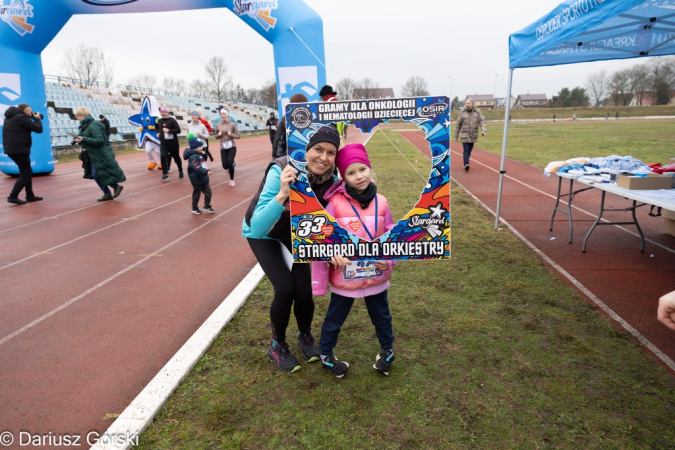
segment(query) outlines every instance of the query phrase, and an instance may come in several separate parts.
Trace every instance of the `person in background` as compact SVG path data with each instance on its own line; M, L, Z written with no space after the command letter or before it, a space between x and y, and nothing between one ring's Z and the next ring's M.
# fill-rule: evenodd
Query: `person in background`
M102 114L100 114L99 117L100 121L104 124L105 128L106 135L109 137L111 133L110 128L110 123L108 119Z
M270 118L268 119L266 123L266 127L268 128L271 144L274 144L274 139L276 132L278 123L278 119L275 116L274 112L270 112ZM274 146L273 148L273 159L274 157Z
M179 145L178 136L181 132L180 126L175 118L171 117L167 107L163 106L159 108L161 117L157 121L157 135L160 141L161 164L163 174L161 180L165 182L169 180L168 172L170 171L170 162L172 158L175 161L179 171L179 179L183 178L182 162L179 153Z
M324 102L338 101L337 92L330 85L326 85L321 88L319 95ZM347 125L343 122L336 122L335 124L338 131L343 139L347 139Z
M87 108L81 107L74 111L75 117L80 123L78 134L74 141L82 145L85 154L83 158L84 178L89 179L94 179L105 195L97 200L101 202L112 200L120 195L124 186L119 184L127 179L116 160L105 131L105 127L103 123L94 119ZM114 188L114 195L110 191L109 187Z
M25 103L17 106L10 106L5 112L5 117L2 134L2 150L17 166L19 170L19 175L7 200L10 204L23 205L29 202L40 201L44 199L35 195L32 188L32 172L30 155L32 144L32 133L43 133L42 114L32 111L31 107ZM25 188L26 200L21 200L18 196Z
M215 136L220 139L221 149L221 157L222 167L229 172L230 179L229 184L230 187L235 186L234 175L236 164L235 159L237 150L235 140L240 138L240 134L236 123L229 120L229 112L224 108L220 109L221 120L216 126L216 132Z
M660 322L675 332L675 291L673 291L667 294L666 294L660 298L657 313L657 317Z
M478 127L480 126L482 132L482 136L486 136L486 131L485 118L481 112L474 107L474 103L471 98L467 98L464 106L459 115L455 128L455 140L459 141L460 134L463 147L463 156L464 168L467 173L470 169L470 157L474 144L478 139Z
M189 178L193 187L192 202L192 213L196 215L203 214L198 206L200 197L202 192L204 193L204 205L203 212L210 214L216 213L211 206L212 191L209 182L209 177L211 173L206 164L204 157L203 143L198 137L191 137L188 142L189 148L184 150L183 158L187 161L187 170Z
M213 129L210 122L203 116L201 107L196 110L198 112L200 121L206 128L209 134L212 133ZM214 161L213 157L209 150L208 146L209 144L208 139L208 135L207 138L203 140L204 142L204 146L203 148L205 156L209 158L212 163Z
M294 372L301 369L299 362L291 352L287 339L286 332L292 312L297 322L298 342L305 362L319 361L320 351L311 332L315 306L312 296L311 268L309 264L287 262L285 254L290 257L291 247L290 209L289 205L290 185L296 181L296 169L288 163L288 157L279 157L270 162L256 194L248 207L242 226L242 233L273 287L274 295L270 307L270 316L272 339L267 351L267 358L275 362L279 370L286 372ZM305 158L308 181L318 201L325 207L324 195L336 180L333 174L340 137L334 126L323 126L310 137Z
M204 145L203 149L206 154L206 142L208 142L209 132L205 125L199 120L199 112L194 110L191 114L191 121L188 122L187 126L188 136L191 134L201 140Z
M279 122L273 143L273 148L272 159L287 155L287 141L285 121L285 114ZM308 101L306 97L302 94L294 94L290 99L290 103L302 103Z

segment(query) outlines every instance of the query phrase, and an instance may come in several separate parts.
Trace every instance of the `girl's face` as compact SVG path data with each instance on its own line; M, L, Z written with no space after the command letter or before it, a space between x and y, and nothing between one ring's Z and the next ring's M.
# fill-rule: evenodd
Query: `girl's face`
M199 117L196 115L192 115L191 118L192 122L196 124L197 123L199 122Z
M333 167L337 153L337 149L333 144L326 142L320 142L307 150L305 158L307 162L306 169L316 175L323 175L330 169Z
M222 121L223 119L224 123L228 123L229 122L229 118L228 114L224 113L222 113L220 114Z
M346 183L353 189L359 193L363 192L368 187L372 181L372 176L371 169L366 165L362 163L352 163L347 168L343 176Z

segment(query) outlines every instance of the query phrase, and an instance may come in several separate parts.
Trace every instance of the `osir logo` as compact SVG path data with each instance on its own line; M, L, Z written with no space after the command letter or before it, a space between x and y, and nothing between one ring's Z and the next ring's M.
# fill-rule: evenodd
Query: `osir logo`
M27 33L32 33L34 29L34 25L28 23L26 20L33 17L33 6L27 3L31 0L3 0L0 6L0 18L23 37Z
M419 115L423 117L428 117L435 116L444 112L447 108L447 104L443 103L434 103L436 104L422 106L419 110Z

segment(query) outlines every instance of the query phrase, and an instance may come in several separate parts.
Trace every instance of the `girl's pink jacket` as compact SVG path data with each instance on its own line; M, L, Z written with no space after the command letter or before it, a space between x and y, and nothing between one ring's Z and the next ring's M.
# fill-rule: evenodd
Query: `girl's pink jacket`
M364 227L376 238L393 228L394 224L393 218L386 199L383 195L377 194L377 212L375 208L375 200L371 201L367 209L362 209L358 202L352 199L346 191L344 181L340 180L328 190L324 197L329 203L324 209L336 219L339 225L354 234L366 240L370 239ZM389 268L376 277L345 280L341 268L336 268L324 262L316 262L312 264L312 286L314 295L326 295L328 282L330 281L332 292L351 298L358 298L377 294L382 292L388 288L394 261L387 261ZM362 220L354 212L352 205L358 212ZM377 220L377 233L375 233L375 224Z

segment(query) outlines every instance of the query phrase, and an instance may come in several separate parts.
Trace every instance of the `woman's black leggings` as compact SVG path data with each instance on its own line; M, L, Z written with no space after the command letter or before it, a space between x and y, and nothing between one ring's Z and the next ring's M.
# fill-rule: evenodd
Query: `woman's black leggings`
M231 181L234 179L235 164L234 160L236 155L236 151L237 151L236 147L232 147L229 149L221 149L221 160L223 169L228 170Z
M284 259L280 242L272 239L252 239L247 240L254 254L274 288L274 296L270 309L270 315L273 339L278 342L286 342L286 331L290 319L291 309L293 309L299 332L310 332L315 307L312 296L311 277L311 269L310 264L298 263L292 265L292 270L289 270Z

